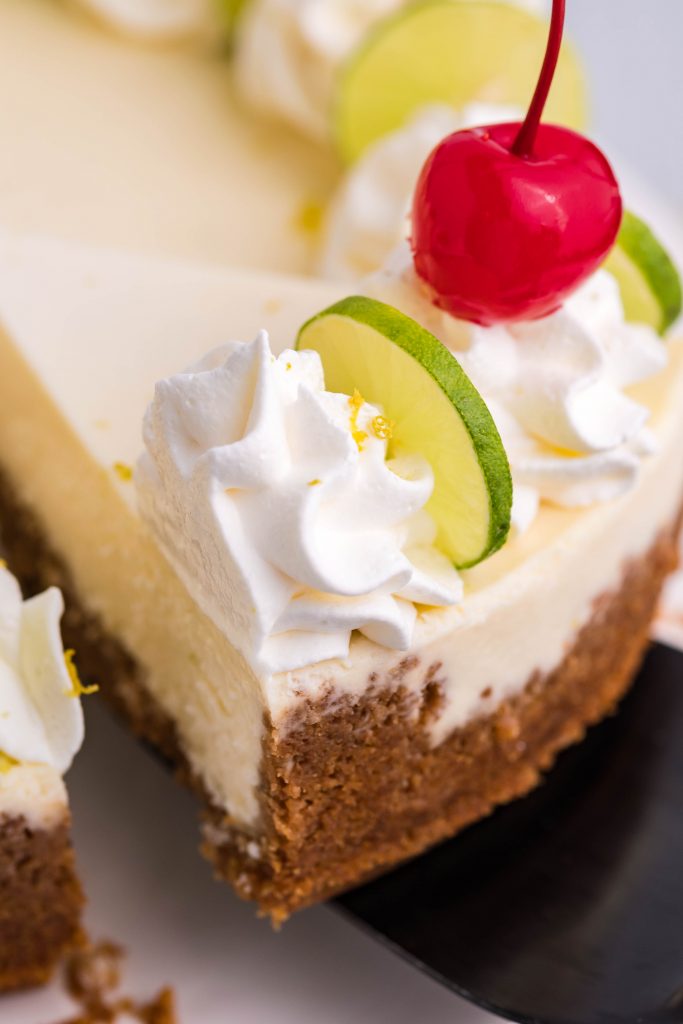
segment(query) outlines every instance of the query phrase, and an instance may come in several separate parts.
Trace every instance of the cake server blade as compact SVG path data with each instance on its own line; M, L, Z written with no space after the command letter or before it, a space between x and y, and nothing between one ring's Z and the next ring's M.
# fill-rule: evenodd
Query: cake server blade
M683 1020L683 654L662 645L654 645L633 688L617 715L590 731L585 741L562 755L542 787L414 861L338 899L337 906L403 956L465 998L508 1019L532 1024L681 1024Z

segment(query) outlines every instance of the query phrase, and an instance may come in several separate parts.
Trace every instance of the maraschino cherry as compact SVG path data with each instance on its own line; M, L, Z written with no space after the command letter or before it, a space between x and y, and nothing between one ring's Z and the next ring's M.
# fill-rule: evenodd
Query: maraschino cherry
M566 0L554 0L546 57L525 123L498 124L456 132L439 144L429 157L421 173L413 200L411 241L416 272L427 285L435 304L457 317L483 324L535 319L551 313L602 263L615 241L621 223L622 205L618 184L606 158L596 146L580 134L566 128L540 123L561 49Z

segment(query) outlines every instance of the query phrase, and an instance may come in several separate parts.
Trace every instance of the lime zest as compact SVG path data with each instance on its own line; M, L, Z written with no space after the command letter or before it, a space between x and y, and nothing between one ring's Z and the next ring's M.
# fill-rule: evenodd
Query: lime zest
M81 682L77 667L74 662L75 650L71 649L67 649L64 653L64 660L67 672L71 682L71 689L65 692L67 697L76 698L93 694L99 691L99 686L95 684L86 686Z
M19 764L17 760L0 750L0 774L6 774Z
M133 475L133 470L131 466L121 461L116 461L113 465L113 470L123 482L131 482Z
M295 214L293 221L294 228L304 235L315 237L321 232L325 214L324 206L319 202L311 200L303 202Z
M358 423L358 418L360 411L365 404L365 401L359 391L355 389L352 396L348 400L351 409L350 420L351 433L359 451L363 451L364 444L368 436L366 432L359 428Z

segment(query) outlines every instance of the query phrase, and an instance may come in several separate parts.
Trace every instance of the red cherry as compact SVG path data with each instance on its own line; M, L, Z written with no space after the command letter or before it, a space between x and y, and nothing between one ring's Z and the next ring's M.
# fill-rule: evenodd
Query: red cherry
M559 54L564 18L564 0L555 0L548 49L535 95L525 124L502 124L456 132L439 144L429 157L419 177L413 201L411 241L416 271L431 292L434 303L455 316L484 324L533 319L549 314L601 264L615 242L622 218L622 204L618 185L608 161L593 143L569 129L539 123Z

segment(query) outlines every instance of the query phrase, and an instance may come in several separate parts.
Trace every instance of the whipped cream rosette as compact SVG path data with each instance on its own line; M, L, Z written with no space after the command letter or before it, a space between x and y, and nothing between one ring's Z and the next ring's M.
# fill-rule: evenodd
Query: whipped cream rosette
M405 0L270 0L251 0L243 14L235 60L235 67L238 85L249 101L259 108L279 115L307 134L322 140L329 138L330 111L337 73L345 58L360 42L374 23L401 7Z
M0 566L0 752L11 761L48 765L61 774L66 772L83 741L84 729L82 708L78 698L80 690L69 655L65 656L60 633L60 622L64 607L61 592L54 587L24 602L17 581L6 568Z
M450 348L489 406L498 427L510 461L515 487L513 523L519 530L530 526L541 500L566 507L579 507L615 498L635 485L642 459L652 451L653 441L647 429L648 409L628 393L631 387L662 371L667 365L667 349L653 329L625 321L618 285L611 275L601 270L577 290L556 313L538 320L486 327L455 318L434 305L415 272L408 245L398 248L383 269L364 283L368 293L399 308L427 328Z
M145 449L135 473L141 511L195 601L255 667L269 673L293 669L319 660L347 656L352 630L358 630L379 644L400 649L409 647L419 605L449 605L459 600L463 588L458 573L433 544L436 528L424 508L434 488L429 464L419 457L387 458L387 442L380 411L357 396L326 392L321 363L317 353L286 351L276 359L271 353L267 335L262 331L252 343L230 343L214 351L190 371L159 382L145 421Z

